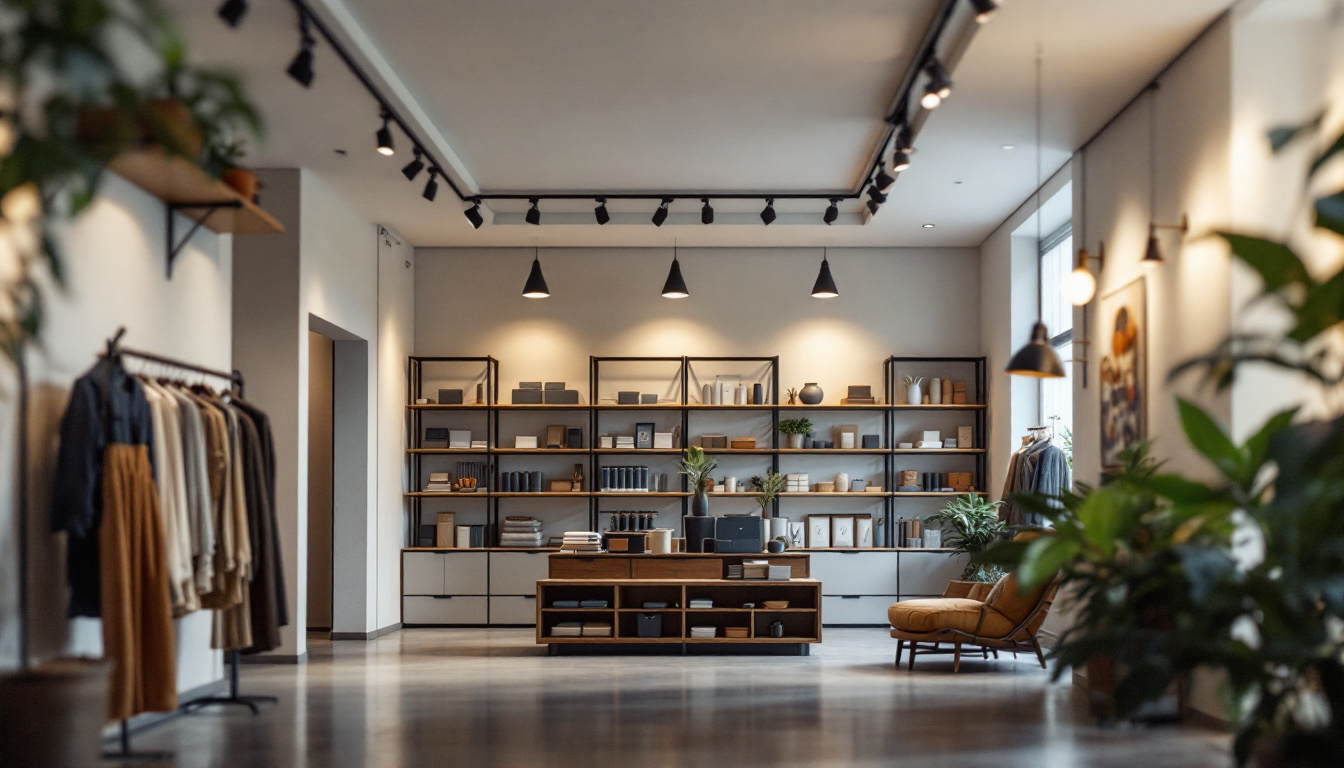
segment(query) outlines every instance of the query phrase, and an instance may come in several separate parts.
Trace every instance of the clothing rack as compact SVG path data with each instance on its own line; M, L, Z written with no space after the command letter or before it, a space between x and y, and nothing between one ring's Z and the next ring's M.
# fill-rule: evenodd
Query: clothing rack
M210 368L152 353L125 347L119 343L126 332L125 327L119 327L115 335L108 340L106 354L109 359L131 358L227 380L235 394L240 398L244 397L245 383L243 375L236 369L228 372ZM229 692L227 696L204 696L179 705L179 711L188 714L206 706L217 705L232 705L248 707L255 717L259 713L258 703L277 703L279 698L271 696L246 696L239 693L240 652L235 649L228 652L228 663L230 667ZM132 752L130 741L129 722L123 719L120 723L120 752L105 752L102 759L155 761L169 759L175 756L170 752Z

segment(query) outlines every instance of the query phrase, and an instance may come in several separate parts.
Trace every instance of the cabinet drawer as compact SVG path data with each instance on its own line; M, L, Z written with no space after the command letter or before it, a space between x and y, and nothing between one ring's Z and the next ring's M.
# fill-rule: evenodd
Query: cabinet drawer
M480 596L409 596L403 598L403 624L415 625L478 624L483 625L487 623L488 598Z
M641 579L720 579L724 577L722 561L717 558L653 558L651 559L635 559L631 561L632 578Z
M437 552L405 552L403 556L403 572L402 595L440 595L445 593L445 554Z
M549 577L555 579L631 579L630 559L624 557L608 558L601 556L594 557L551 557L549 565Z
M537 601L535 596L491 596L489 600L490 612L490 625L519 625L534 626L536 621L536 607Z
M969 555L963 554L950 556L945 552L935 552L901 551L899 555L899 594L905 596L942 596L950 581L960 578L969 560Z
M824 625L866 625L889 626L887 609L898 600L895 596L827 596L822 598L823 609L822 613Z
M460 595L488 595L488 572L487 553L482 552L445 553L445 594Z
M491 552L489 555L490 595L536 595L536 581L548 578L548 552L530 552L508 553Z
M856 552L819 552L811 554L810 577L822 581L822 592L826 595L897 595L897 557L895 552Z

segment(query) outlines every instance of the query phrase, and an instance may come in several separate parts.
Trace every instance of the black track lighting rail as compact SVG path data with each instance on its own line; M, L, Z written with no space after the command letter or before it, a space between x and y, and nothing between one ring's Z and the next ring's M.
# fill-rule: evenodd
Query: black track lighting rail
M479 205L486 201L519 201L606 200L674 201L683 200L807 200L826 201L832 206L839 201L855 201L863 198L865 190L884 170L884 154L898 131L905 130L911 137L923 121L917 121L918 110L911 114L911 90L931 65L939 67L938 46L960 3L968 0L942 0L903 78L891 108L884 120L886 125L866 164L866 170L855 189L811 192L748 191L738 192L683 191L679 192L607 192L599 190L575 193L555 193L518 191L466 193L444 169L450 167L441 161L386 98L378 87L327 25L311 8L306 0L290 0L299 16L300 25L304 32L303 46L310 50L313 42L308 31L315 31L375 100L380 108L379 116L397 125L428 168L447 184L460 201ZM977 10L986 3L969 0L970 6Z

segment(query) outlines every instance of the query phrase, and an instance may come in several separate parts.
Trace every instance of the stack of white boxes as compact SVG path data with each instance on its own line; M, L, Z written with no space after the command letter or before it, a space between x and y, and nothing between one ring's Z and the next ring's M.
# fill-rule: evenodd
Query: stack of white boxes
M791 473L786 476L786 487L785 492L790 493L804 493L809 492L809 475L806 473Z

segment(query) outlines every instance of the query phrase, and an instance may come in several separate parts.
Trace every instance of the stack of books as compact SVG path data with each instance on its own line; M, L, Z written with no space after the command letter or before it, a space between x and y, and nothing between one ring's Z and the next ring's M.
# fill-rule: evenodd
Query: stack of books
M744 560L742 567L744 579L766 579L769 571L770 565L768 560L761 559L757 560Z
M615 439L615 449L635 449L635 441L633 436L628 436L618 435Z
M791 473L786 476L786 485L785 492L792 493L804 493L809 491L809 475L806 473Z
M694 626L690 628L689 637L693 639L706 639L716 637L717 632L717 628L712 626Z
M688 601L688 608L693 610L698 609L711 609L714 607L712 599L706 598L696 598Z
M601 552L601 533L584 531L565 532L561 545L562 551L579 552Z
M578 637L582 636L584 625L580 622L559 622L550 630L550 636L555 637Z
M427 492L447 492L452 491L452 477L451 473L431 473L427 484L423 490Z
M612 637L612 628L611 624L598 622L585 622L582 624L581 637Z
M540 521L528 516L507 516L501 526L499 546L504 547L540 547L542 543L542 525Z
M731 579L743 579L743 566L739 564L729 564L727 567L727 573L726 578Z

